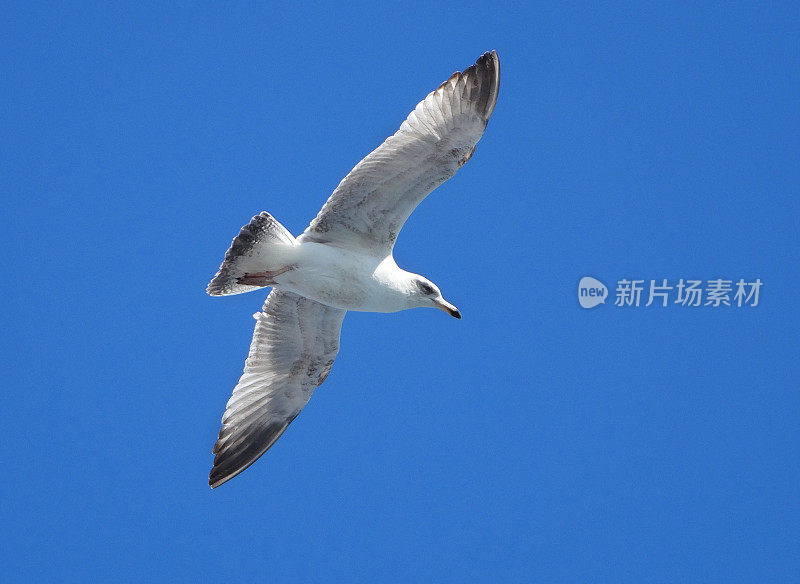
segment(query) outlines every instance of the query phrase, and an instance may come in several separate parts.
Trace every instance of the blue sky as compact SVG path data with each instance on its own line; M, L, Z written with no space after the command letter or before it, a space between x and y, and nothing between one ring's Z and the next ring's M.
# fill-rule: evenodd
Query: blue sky
M463 2L457 5L309 5L136 3L116 8L23 3L8 8L0 36L4 281L2 287L5 477L0 486L4 535L0 563L14 581L543 582L791 582L800 570L800 427L797 305L800 63L797 5L659 7L645 4L598 8ZM263 293L211 299L203 291L235 233L253 214L266 209L297 235L349 169L394 130L420 98L490 48L501 55L502 79L498 108L471 162L416 210L395 248L399 265L430 277L463 312L462 322L428 309L388 315L348 314L340 354L329 378L277 445L245 473L213 492L206 483L222 409L242 367ZM758 307L599 306L586 311L577 302L577 281L588 274L614 289L618 279L762 279Z

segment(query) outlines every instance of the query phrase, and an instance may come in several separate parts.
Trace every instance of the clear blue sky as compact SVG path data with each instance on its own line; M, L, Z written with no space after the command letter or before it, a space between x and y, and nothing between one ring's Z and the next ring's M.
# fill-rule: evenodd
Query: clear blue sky
M3 379L2 570L12 581L117 582L789 582L800 572L800 321L798 308L800 146L800 15L796 3L742 6L564 8L559 5L471 3L294 7L219 3L136 3L123 8L25 4L6 6L0 37L2 102ZM402 267L428 275L463 312L462 322L428 309L388 315L348 314L340 353L329 379L276 446L245 473L213 492L206 482L224 403L240 373L264 293L212 299L203 292L234 234L253 214L265 209L298 234L349 169L396 128L420 98L491 48L501 55L502 79L498 108L471 162L416 210L399 239L395 257ZM619 279L762 279L758 307L579 307L576 282L589 274L613 288Z

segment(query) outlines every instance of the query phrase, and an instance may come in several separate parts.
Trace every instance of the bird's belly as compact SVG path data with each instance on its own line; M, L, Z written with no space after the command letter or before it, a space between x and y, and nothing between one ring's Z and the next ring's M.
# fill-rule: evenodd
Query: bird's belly
M275 279L278 286L327 305L350 310L369 310L369 295L364 282L357 278L338 274L328 274L316 271L295 269Z
M401 300L392 290L388 289L373 277L376 261L357 254L346 253L318 244L303 244L296 262L291 269L275 278L276 284L282 289L288 290L327 305L348 310L378 312L393 312L401 309Z

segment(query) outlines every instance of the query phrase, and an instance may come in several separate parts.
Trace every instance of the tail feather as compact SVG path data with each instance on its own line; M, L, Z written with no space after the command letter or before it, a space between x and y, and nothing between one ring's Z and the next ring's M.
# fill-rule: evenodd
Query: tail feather
M295 239L288 230L284 227L267 212L261 212L242 228L239 233L233 240L217 273L207 287L207 293L213 296L237 294L255 290L273 284L271 278L287 270L287 252L295 243Z

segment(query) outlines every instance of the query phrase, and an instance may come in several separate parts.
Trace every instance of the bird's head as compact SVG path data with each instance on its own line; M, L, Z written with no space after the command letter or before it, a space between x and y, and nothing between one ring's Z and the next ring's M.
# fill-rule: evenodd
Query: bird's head
M433 307L442 310L452 316L459 319L461 318L461 314L457 307L447 301L443 298L440 290L433 282L419 275L414 275L411 284L410 296L413 300L415 307Z

